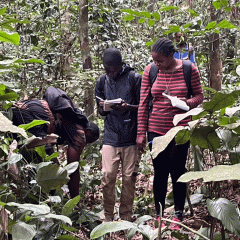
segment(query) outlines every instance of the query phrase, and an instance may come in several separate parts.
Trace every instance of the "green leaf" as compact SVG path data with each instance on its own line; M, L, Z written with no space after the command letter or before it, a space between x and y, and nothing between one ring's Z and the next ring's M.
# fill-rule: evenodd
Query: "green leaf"
M103 19L102 18L98 18L98 20L99 22L103 22Z
M3 31L0 30L0 43L1 41L4 42L8 42L12 43L16 45L19 45L20 37L18 33L7 33Z
M35 236L37 232L36 231L36 226L34 225L30 225L20 221L13 225L12 230L12 239L15 240L32 240L34 236Z
M169 6L165 7L162 7L158 10L162 12L166 11L167 12L173 10L179 10L180 8L176 6Z
M22 155L17 153L13 153L10 157L8 161L8 164L14 164L22 160L23 156Z
M177 134L175 138L176 143L179 144L183 144L187 143L190 139L191 133L188 129L182 129L184 130L180 130Z
M19 209L23 210L24 211L30 211L31 213L31 215L36 216L50 213L50 208L46 205L26 204L28 203L22 204L20 204L15 202L11 202L6 204L7 206L16 207Z
M44 120L34 120L28 124L23 124L19 125L19 127L24 129L26 131L29 129L34 127L37 126L45 124L49 123L48 122Z
M228 5L228 0L220 0L220 2L223 6L227 7Z
M29 138L28 137L26 133L25 130L22 129L18 127L13 125L11 121L7 118L0 112L0 132L7 132L18 133L25 137L25 138Z
M79 166L79 162L73 162L64 167L67 171L69 176L71 174L74 172L78 169Z
M155 23L155 20L149 20L148 23L148 24L151 28Z
M146 18L151 19L152 15L151 13L146 11L142 11L141 14L143 16Z
M67 184L70 179L67 174L67 171L63 168L61 167L57 164L51 164L38 169L36 176L36 179L37 183L41 186L43 191L48 192L51 190L53 190L61 187L65 184Z
M4 15L6 11L7 8L5 7L1 9L0 10L0 15Z
M140 18L138 21L138 23L142 24L147 20L144 18Z
M235 205L234 207L233 203L228 200L224 198L220 198L215 200L207 199L207 206L209 213L212 217L216 218L222 222L223 226L231 232L239 236L240 236L240 224L239 215L237 211Z
M80 195L79 195L75 197L74 198L69 200L64 206L62 210L62 215L69 216L72 212L75 207L76 207L80 200Z
M225 6L224 11L229 12L233 11L232 10L232 8L230 7L226 7Z
M59 240L78 240L80 239L71 235L62 235L57 238Z
M135 19L135 16L131 15L126 15L123 17L124 21L128 22L126 21L131 21Z
M216 151L220 146L220 140L215 130L215 128L210 126L206 126L206 127L195 128L193 131L191 136L190 139L191 144L196 145L204 149L208 149L211 151Z
M160 19L160 14L156 12L154 13L152 13L152 15L155 19L155 20L159 21Z
M240 173L239 175L240 168L240 164L237 164L233 165L218 165L211 168L207 171L188 172L188 173L183 174L178 180L180 182L185 182L185 183L190 181L193 180L203 179L203 182L213 182L231 180L240 180Z
M216 25L217 28L227 29L225 28L230 29L237 28L237 26L235 26L227 20L225 19L223 20Z
M212 113L214 112L233 105L235 103L235 99L233 95L230 93L231 94L226 94L219 92L217 92L212 99L208 102L204 102L203 104L203 108L208 111Z
M108 233L115 232L123 230L125 230L136 227L133 223L126 221L119 221L117 222L105 222L99 225L93 229L90 235L90 239L95 239L100 237Z
M163 151L173 139L179 131L184 129L184 127L182 126L176 126L178 127L171 128L164 136L156 137L153 140L152 149L151 153L154 160L155 159L159 153Z
M217 24L217 22L215 21L213 21L209 23L208 24L205 28L205 30L208 30L214 28Z
M54 214L48 213L50 214L36 216L36 218L40 218L40 219L42 218L53 219L61 221L65 224L69 224L71 227L72 223L72 222L70 218L66 216Z
M196 17L200 15L198 14L193 10L191 9L187 9L187 12L191 14L190 15L193 17Z
M0 95L0 101L9 101L14 100L18 98L18 94L17 93L12 91L12 92L7 93L3 95Z
M51 161L53 159L58 157L60 153L59 152L55 152L51 154L51 155L46 157L45 160L46 161Z
M221 8L222 4L221 3L217 1L213 1L212 3L215 9L218 10Z

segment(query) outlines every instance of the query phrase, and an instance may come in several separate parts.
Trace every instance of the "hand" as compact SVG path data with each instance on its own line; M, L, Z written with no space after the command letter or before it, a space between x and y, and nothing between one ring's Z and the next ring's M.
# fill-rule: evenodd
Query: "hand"
M99 106L103 108L104 104L104 101L100 101L99 104Z
M144 149L146 145L146 138L144 137L137 137L136 142L136 144L140 152L144 152Z
M178 98L181 100L187 103L187 99L184 97L182 98Z
M129 104L127 104L123 99L122 102L118 104L113 104L115 105L111 106L112 109L117 110L125 111L129 110L128 107L129 109Z

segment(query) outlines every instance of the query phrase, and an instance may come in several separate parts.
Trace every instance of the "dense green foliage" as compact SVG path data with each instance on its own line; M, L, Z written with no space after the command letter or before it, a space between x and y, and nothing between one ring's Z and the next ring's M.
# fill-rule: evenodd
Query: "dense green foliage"
M41 97L45 89L50 85L61 87L72 97L79 107L84 108L82 101L86 84L94 87L95 81L103 72L101 59L103 51L108 47L116 47L121 50L124 60L142 74L146 65L151 61L150 48L153 42L159 37L166 36L174 41L174 34L179 31L186 33L190 44L194 46L197 56L197 64L201 74L203 86L209 86L210 70L211 37L214 33L219 35L220 45L222 93L205 87L205 101L200 111L195 110L186 114L193 116L194 120L190 128L173 130L172 136L181 144L189 140L195 146L207 150L215 155L227 151L229 155L228 161L220 161L214 157L214 165L227 165L220 169L216 166L208 171L190 172L180 180L187 182L203 178L205 182L213 183L205 193L200 189L200 196L192 195L191 199L198 199L195 203L201 201L206 203L210 215L222 223L227 231L239 236L240 232L239 213L233 203L222 197L219 191L213 191L213 188L221 189L224 180L238 179L236 172L239 166L239 107L239 77L236 72L236 67L240 64L239 37L239 4L233 1L219 0L211 2L205 0L185 1L174 1L174 5L165 0L157 2L116 0L101 1L93 0L89 1L88 12L89 39L93 69L84 72L79 39L79 2L72 0L35 0L3 0L0 4L0 99L1 103L0 124L0 206L2 218L0 222L0 239L7 239L8 235L15 239L78 239L77 228L88 229L88 237L96 238L113 231L130 229L128 236L130 240L139 231L145 239L155 239L159 233L143 223L151 218L152 211L149 206L153 199L146 192L135 199L135 212L139 219L134 223L112 223L100 225L101 204L91 205L99 190L101 179L100 160L101 138L93 144L85 148L80 160L81 176L80 196L70 200L65 187L71 173L77 168L76 164L66 165L64 148L49 157L46 153L44 146L38 147L27 153L20 149L13 150L13 134L18 134L20 146L30 140L26 129L42 123L34 122L22 129L12 125L8 118L11 119L11 108L14 100L25 97ZM152 169L148 162L149 150L142 158L140 173L150 176ZM94 114L90 117L98 123L103 133L103 120ZM51 163L51 158L62 157L61 167ZM152 154L163 150L166 146L158 143ZM203 165L201 150L195 160L199 165ZM118 197L122 185L117 181L116 196ZM210 8L213 8L215 20L211 18ZM202 229L199 232L208 237L206 229ZM177 123L182 116L177 116L175 122ZM217 173L221 173L220 179Z

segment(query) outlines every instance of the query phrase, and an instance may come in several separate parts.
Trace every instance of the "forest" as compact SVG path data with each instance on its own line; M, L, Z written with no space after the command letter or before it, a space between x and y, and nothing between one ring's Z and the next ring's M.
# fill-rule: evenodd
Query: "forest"
M61 240L120 239L144 240L165 239L240 239L240 108L239 104L240 90L240 2L236 0L151 0L104 0L0 0L0 200L0 240L42 240L57 239ZM119 221L103 222L101 153L104 125L104 118L98 114L94 93L96 81L104 72L102 57L106 48L113 47L120 49L124 61L142 75L146 66L152 61L151 47L158 38L167 37L175 43L174 37L177 32L185 33L189 44L193 47L196 53L196 64L200 74L204 95L204 100L202 105L174 118L174 126L167 135L151 152L147 147L141 157L140 167L138 172L134 202L134 213L135 221ZM64 90L89 119L97 124L100 130L100 139L85 147L78 163L66 164L66 146L56 147L54 153L48 155L44 145L35 147L29 150L27 160L23 155L23 149L18 147L30 142L35 138L27 131L32 127L47 123L39 120L17 127L12 124L12 109L14 102L20 99L42 98L45 91L50 85ZM164 229L154 220L153 175L152 157L164 150L174 137L178 144L191 143L188 154L186 173L182 175L178 181L187 183L187 197L184 211L185 217L178 232L167 227L172 223L173 197L171 181L169 181L165 208L166 216ZM80 194L71 199L67 187L69 176L80 167ZM118 177L115 188L115 196L118 201L121 193L121 173L119 169ZM188 128L176 126L183 118L192 117ZM61 165L51 164L56 157Z

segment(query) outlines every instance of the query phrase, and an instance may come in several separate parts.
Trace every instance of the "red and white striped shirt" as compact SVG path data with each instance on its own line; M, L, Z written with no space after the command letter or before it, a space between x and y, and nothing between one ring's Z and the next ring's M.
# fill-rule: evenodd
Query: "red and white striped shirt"
M173 107L169 99L162 95L163 92L167 90L171 96L176 96L179 98L187 98L188 91L183 72L183 66L174 72L169 73L165 73L159 69L156 79L151 89L149 77L149 72L151 67L150 63L145 69L142 80L141 89L140 102L138 110L138 137L145 137L147 132L154 132L163 135L174 126L173 123L173 117L177 114L185 113L185 111L175 107ZM192 65L192 78L191 83L194 95L193 97L187 100L187 104L191 109L197 106L202 103L203 99L203 93L200 81L200 76L197 67L194 65ZM148 118L148 112L149 94L150 90L153 97L153 105L152 112ZM177 126L186 126L191 118L189 117L182 120Z

